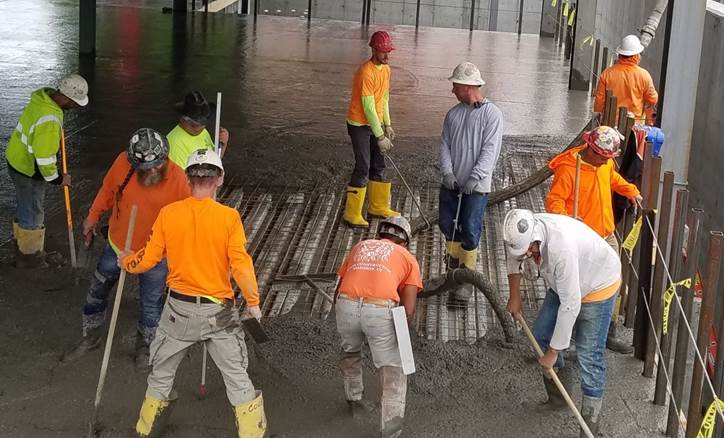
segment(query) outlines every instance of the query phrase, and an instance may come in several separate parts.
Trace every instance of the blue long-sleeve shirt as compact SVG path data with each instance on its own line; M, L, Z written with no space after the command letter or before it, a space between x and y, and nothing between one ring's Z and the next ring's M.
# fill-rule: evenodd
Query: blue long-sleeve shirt
M477 181L473 191L484 193L491 192L492 174L499 156L501 148L503 131L503 123L502 112L492 103L486 99L478 108L460 103L449 110L444 121L440 150L440 166L442 175L453 173L461 187L465 185L470 177Z

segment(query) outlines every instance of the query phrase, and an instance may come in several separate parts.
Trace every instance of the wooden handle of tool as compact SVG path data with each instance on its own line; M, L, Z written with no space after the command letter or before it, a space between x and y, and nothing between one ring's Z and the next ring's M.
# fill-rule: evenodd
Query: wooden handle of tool
M70 199L70 189L67 185L63 187L66 212L66 216L69 240L69 249L72 268L77 267L77 263L75 241L73 231L73 226L72 213ZM66 152L64 131L61 129L61 140L60 138L62 170L63 175L67 174L67 156Z
M576 163L575 177L574 192L573 219L578 219L579 204L580 190L580 181L581 163L582 163L581 159L580 152L577 154Z
M547 369L545 373L550 376L576 418L578 420L579 424L586 434L588 438L594 438L594 436L572 400L557 375L553 369ZM515 314L515 318L521 325L526 335L533 346L539 358L545 355L529 328L521 313Z
M106 340L104 352L94 406L96 409L100 402L103 389L115 331L125 280L127 274L125 270L121 269L109 328L108 334ZM131 210L127 234L125 244L125 251L130 251L132 239L134 231L137 213L137 206L133 205Z

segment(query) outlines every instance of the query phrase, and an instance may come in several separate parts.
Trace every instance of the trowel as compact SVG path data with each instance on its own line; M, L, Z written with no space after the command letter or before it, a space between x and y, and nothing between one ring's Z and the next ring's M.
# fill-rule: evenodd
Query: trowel
M244 319L241 321L245 328L249 333L257 344L264 343L271 340L263 329L258 319L251 317L253 318Z

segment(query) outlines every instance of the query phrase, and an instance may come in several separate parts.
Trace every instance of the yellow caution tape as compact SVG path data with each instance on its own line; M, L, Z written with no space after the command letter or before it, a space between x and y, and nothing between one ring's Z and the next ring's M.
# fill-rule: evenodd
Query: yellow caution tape
M682 286L687 288L691 288L691 278L688 278L671 284L664 294L663 324L663 335L667 335L668 331L669 316L670 308L675 292L677 286Z
M621 246L631 254L639 238L642 224L642 216L640 216L635 223L628 235Z
M715 395L714 401L710 404L704 417L701 424L701 427L697 435L697 438L710 438L713 436L713 432L717 423L716 418L717 410L723 410L724 410L724 402L720 400ZM717 404L719 408L717 409Z
M564 3L563 14L564 17L568 17L569 13L569 3Z
M576 12L576 11L577 10L573 9L569 16L568 22L568 26L573 26L575 18Z
M555 8L557 5L557 0L552 0L551 6Z

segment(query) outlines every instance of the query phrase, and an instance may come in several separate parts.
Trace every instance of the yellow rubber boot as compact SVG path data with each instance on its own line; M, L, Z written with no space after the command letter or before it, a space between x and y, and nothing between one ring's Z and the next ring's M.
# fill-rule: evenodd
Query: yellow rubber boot
M146 395L144 399L136 426L136 432L137 436L145 438L153 438L160 437L170 415L172 404L174 400L159 400L150 396Z
M477 249L472 250L468 251L460 248L459 256L460 263L460 267L465 267L470 270L476 270L477 255L478 253Z
M17 241L19 232L19 228L20 228L17 222L13 221L13 236L16 241Z
M16 233L16 244L15 267L22 269L44 268L48 266L45 261L44 246L45 228L37 229L25 229L14 224L14 233Z
M349 225L353 227L368 227L369 224L362 215L362 210L367 189L364 187L359 187L347 186L345 211L342 219Z
M246 403L234 407L237 429L239 438L265 438L267 426L263 403L263 399L261 391L256 391L256 398Z
M399 212L395 211L390 208L391 200L391 182L382 182L369 180L368 184L369 196L368 214L370 215L384 218L389 217L394 217L401 216Z
M447 241L446 243L447 261L446 266L450 269L455 269L459 267L459 263L461 248L460 242Z

